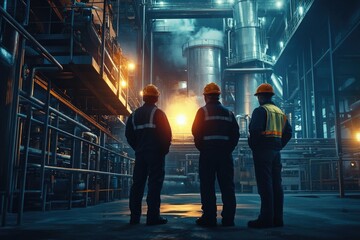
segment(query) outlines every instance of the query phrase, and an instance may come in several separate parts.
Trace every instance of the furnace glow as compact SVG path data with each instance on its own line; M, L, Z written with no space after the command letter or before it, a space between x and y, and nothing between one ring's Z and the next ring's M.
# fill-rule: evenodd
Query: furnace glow
M191 135L191 129L194 118L199 106L196 100L196 98L183 96L174 96L168 103L165 110L167 116L173 133L174 137L177 137L175 135L187 136Z
M186 120L186 116L184 114L180 114L176 116L176 120L177 124L181 125L185 125L187 121Z

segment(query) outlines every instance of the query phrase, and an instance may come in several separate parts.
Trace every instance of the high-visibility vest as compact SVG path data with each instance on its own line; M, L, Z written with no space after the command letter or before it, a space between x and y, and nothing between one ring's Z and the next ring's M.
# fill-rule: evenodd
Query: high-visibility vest
M136 125L135 122L135 116L136 110L133 114L132 119L133 129L135 130L148 129L152 129L156 128L156 125L154 123L154 116L157 109L157 107L154 107L151 112L149 117L149 121L147 123Z
M266 110L267 116L265 131L261 133L266 137L271 137L280 138L282 137L282 133L286 122L286 116L282 111L281 109L276 106L272 104L265 104L260 107L262 107Z
M207 110L206 106L202 107L203 111L204 109L205 117L204 121L212 121L216 120L217 121L221 121L232 122L232 116L230 111L228 111L228 116L218 115L209 115L208 109ZM228 140L230 139L228 135L224 135L219 134L215 135L207 135L203 137L203 140Z

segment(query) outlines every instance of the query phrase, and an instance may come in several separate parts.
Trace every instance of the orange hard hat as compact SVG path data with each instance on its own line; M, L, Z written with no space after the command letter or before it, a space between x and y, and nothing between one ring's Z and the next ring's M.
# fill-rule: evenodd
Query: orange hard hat
M219 94L221 93L220 88L216 83L212 82L208 84L204 87L203 93L204 95L211 94Z
M253 95L257 96L258 94L267 93L273 95L275 94L273 88L270 84L266 83L263 83L259 85L257 89L255 94Z
M152 96L157 97L161 94L160 93L158 89L155 85L151 84L150 84L146 86L145 87L143 90L143 96Z

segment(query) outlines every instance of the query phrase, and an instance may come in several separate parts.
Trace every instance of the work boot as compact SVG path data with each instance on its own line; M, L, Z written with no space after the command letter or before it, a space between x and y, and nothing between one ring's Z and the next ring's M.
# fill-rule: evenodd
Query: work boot
M264 222L258 219L257 220L249 221L248 223L248 227L251 228L269 228L273 227L273 224Z
M216 219L210 220L203 217L201 217L197 219L196 222L197 225L203 227L216 227L217 225Z
M140 223L140 217L131 216L130 219L129 223L132 225L135 225Z
M224 227L228 227L235 226L234 220L226 219L223 218L222 221L222 226Z
M164 217L159 216L159 217L152 219L147 219L147 220L146 224L150 226L151 225L160 225L165 224L169 221Z
M283 220L274 220L274 227L283 227L284 225Z

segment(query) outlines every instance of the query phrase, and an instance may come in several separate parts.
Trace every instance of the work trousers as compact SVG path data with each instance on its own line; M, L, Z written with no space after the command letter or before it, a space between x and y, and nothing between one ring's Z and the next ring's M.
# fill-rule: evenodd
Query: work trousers
M217 211L215 187L215 179L217 178L221 193L223 205L221 216L223 217L223 220L230 222L234 220L236 208L236 203L234 179L234 167L231 153L222 153L219 151L200 151L199 167L200 189L203 214L202 217L207 220L211 221L216 220L217 215Z
M260 220L267 224L271 224L283 221L283 209L284 197L282 185L281 170L282 168L280 151L276 150L266 149L259 150L253 151L253 155L255 171L256 178L258 190L261 200L261 208L260 212L259 219Z
M129 205L131 213L131 218L136 219L140 219L142 207L142 198L143 198L146 181L148 180L148 190L146 199L148 208L147 213L147 219L157 219L160 214L160 207L161 201L160 196L165 174L165 155L157 153L143 153L139 154L136 154L135 164L133 174L133 183L131 187L130 192Z

